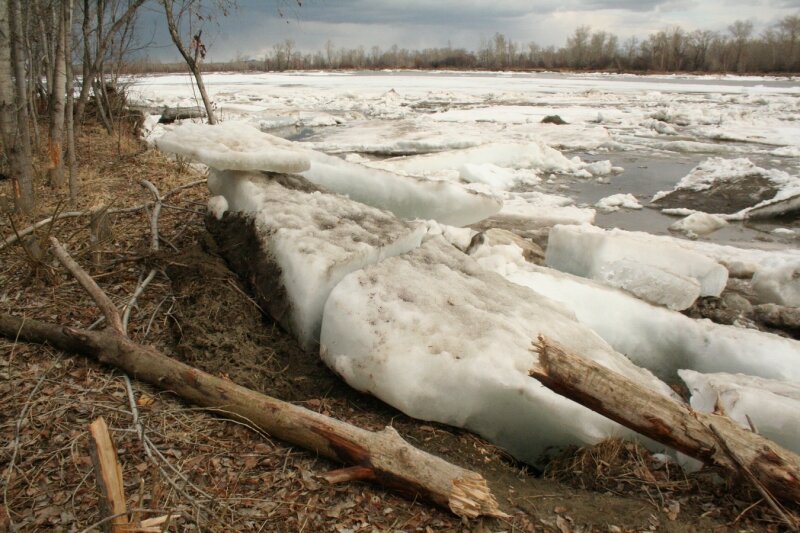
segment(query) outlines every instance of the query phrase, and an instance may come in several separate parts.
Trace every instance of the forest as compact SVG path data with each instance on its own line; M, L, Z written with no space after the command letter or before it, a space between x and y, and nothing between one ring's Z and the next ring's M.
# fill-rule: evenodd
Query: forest
M632 37L622 42L613 32L594 29L587 25L579 25L561 47L539 45L533 40L526 43L515 42L499 31L490 39L481 39L475 50L450 46L411 50L394 45L385 49L378 46L350 48L338 47L329 39L322 50L311 53L301 52L291 38L274 44L261 58L243 53L229 62L209 62L203 66L206 71L264 71L331 69L475 69L498 70L602 70L624 72L791 73L800 71L800 15L791 15L782 19L757 36L752 21L738 20L729 25L726 32L706 30L689 31L677 26L667 28L642 38ZM138 59L126 67L129 72L168 72L185 69L185 65Z

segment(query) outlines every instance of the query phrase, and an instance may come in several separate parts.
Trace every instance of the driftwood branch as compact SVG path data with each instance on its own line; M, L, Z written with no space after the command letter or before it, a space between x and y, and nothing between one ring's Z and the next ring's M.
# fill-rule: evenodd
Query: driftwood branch
M668 398L602 366L571 353L553 341L540 336L533 349L539 354L539 363L530 370L530 374L548 388L640 433L706 463L713 463L738 474L741 469L737 461L745 465L755 480L777 498L794 505L800 502L800 457L769 440L738 425L726 416L696 412L684 403ZM734 451L737 462L720 446L719 439L723 439L729 449Z
M46 342L60 349L84 354L129 373L136 378L173 393L196 405L223 410L228 417L251 423L268 434L342 463L362 467L370 473L360 477L411 496L421 496L463 517L492 516L505 516L483 477L411 446L390 426L379 432L371 432L301 407L266 396L172 359L151 347L138 345L124 336L109 329L97 332L60 326L39 321L0 314L0 335L38 343Z

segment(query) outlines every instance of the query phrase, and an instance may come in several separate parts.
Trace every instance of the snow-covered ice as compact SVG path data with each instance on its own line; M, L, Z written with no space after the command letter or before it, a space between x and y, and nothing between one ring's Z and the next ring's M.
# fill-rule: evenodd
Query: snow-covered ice
M743 427L749 428L751 423L761 435L796 453L800 453L800 382L790 382L773 380L740 374L715 373L705 374L686 369L678 371L680 376L686 384L691 394L690 404L696 411L709 413L713 412L719 407L724 413Z
M702 255L662 241L656 241L645 233L616 230L605 230L589 225L558 225L551 230L546 253L547 265L562 271L596 280L614 287L622 288L647 301L678 310L688 308L698 296L719 296L725 287L728 277L728 271L717 262Z
M549 446L596 443L606 437L632 434L621 426L549 390L527 375L536 358L530 344L540 333L583 355L671 398L671 390L648 372L637 368L586 327L579 325L563 306L487 272L440 237L433 237L410 253L391 258L346 276L332 292L325 306L321 337L321 358L354 388L371 393L414 417L468 428L481 434L522 460L536 462Z
M499 211L501 203L493 197L452 183L427 181L375 169L308 149L299 144L263 132L247 124L228 122L213 126L188 123L179 126L166 133L155 142L160 149L194 159L218 170L258 170L291 173L300 173L310 181L331 191L349 196L362 203L391 211L404 218L434 219L447 224L459 226L477 222Z
M676 222L669 226L670 230L684 233L688 236L698 236L707 235L729 224L725 219L717 215L699 212L695 212Z
M532 264L524 258L520 248L514 245L476 247L471 253L481 266L502 275L512 282L531 289L566 306L577 316L578 320L598 334L619 352L625 354L636 364L648 369L661 378L670 382L675 381L678 369L691 369L701 372L717 372L740 373L780 380L800 382L800 342L768 333L693 319L681 313L648 303L621 290L577 276Z
M753 218L779 215L800 208L800 178L778 169L767 169L757 166L747 158L729 159L714 157L706 160L694 168L678 182L673 190L657 192L652 199L653 202L666 207L684 207L714 214L724 214L727 219Z
M629 193L620 193L605 197L598 201L595 205L596 208L604 212L613 212L619 210L620 208L635 209L642 209L643 206L641 205L636 197Z
M800 259L792 261L782 261L778 259L773 259L755 272L752 279L752 284L760 303L774 303L786 306L800 307Z
M720 295L728 275L752 279L752 290L760 301L797 305L800 250L796 249L796 221L784 219L784 232L757 219L800 211L800 122L796 121L800 86L784 78L720 76L615 76L606 74L389 72L316 72L204 75L223 125L215 127L162 125L146 119L147 141L211 166L209 214L223 224L238 212L263 229L263 248L280 266L281 281L293 305L286 322L307 347L313 346L323 311L322 336L332 341L322 356L352 383L417 416L470 427L530 461L547 445L588 443L621 431L619 426L543 390L526 375L534 355L526 349L540 330L665 392L661 385L619 355L674 383L679 369L744 374L800 382L798 342L758 331L693 319L670 309L685 309L700 295ZM133 79L130 98L151 109L196 105L189 76L166 75ZM676 184L659 197L658 206L687 218L676 222L637 201ZM543 248L550 232L549 261L584 278L540 266L542 250L519 236L534 238ZM661 235L558 226L595 223L651 231ZM325 193L295 177L278 177L236 170L298 173ZM563 116L567 125L542 124L547 115ZM669 226L694 240L667 235ZM477 265L456 250L471 253ZM738 222L744 218L759 234Z
M209 187L216 198L224 197L228 211L252 217L263 255L275 261L280 273L280 283L286 292L289 308L286 324L297 337L303 349L313 348L318 339L323 307L332 288L348 273L391 256L408 252L419 245L426 231L425 224L405 222L387 213L337 195L286 188L276 180L257 173L240 171L212 171L209 177Z
M309 169L310 163L303 149L294 148L291 143L280 138L266 134L251 126L244 124L230 122L212 126L186 123L166 133L156 140L156 145L162 150L196 160L210 167L222 170L259 170L290 173L298 173Z

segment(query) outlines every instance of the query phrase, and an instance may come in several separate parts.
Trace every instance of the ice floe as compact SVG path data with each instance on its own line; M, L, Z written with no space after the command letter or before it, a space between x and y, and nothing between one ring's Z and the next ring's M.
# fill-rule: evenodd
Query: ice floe
M216 198L224 198L229 213L236 213L253 222L252 228L238 231L252 231L259 244L260 254L249 259L262 271L261 276L267 276L271 268L280 275L272 274L269 281L273 286L264 291L275 291L269 300L276 305L272 315L282 319L283 324L295 334L304 349L314 348L318 339L323 307L332 288L348 273L391 256L404 253L418 246L427 230L425 224L405 222L387 213L338 195L321 192L301 178L284 178L243 171L212 171L209 177L209 187ZM277 296L285 292L285 301Z
M596 280L614 287L622 288L645 300L679 310L689 307L698 296L719 296L725 287L728 277L728 271L717 262L695 252L649 238L646 234L602 229L588 225L575 226L559 225L551 229L546 254L547 265L562 271Z
M631 435L630 431L582 406L553 393L527 375L536 358L530 343L541 333L587 357L670 397L670 388L616 352L589 329L579 324L563 306L487 271L439 237L433 237L412 252L385 260L348 275L334 288L325 306L321 337L321 355L324 361L355 388L375 395L413 417L469 428L508 450L514 456L534 464L548 447L580 443L593 443L613 435Z
M576 315L579 321L597 333L619 352L624 354L636 364L648 369L663 380L674 383L679 369L691 369L701 372L718 372L739 373L786 381L800 382L800 342L764 332L689 318L684 314L651 304L623 291L597 282L549 268L532 264L523 257L521 249L514 244L499 246L483 245L472 250L472 255L481 266L502 275L512 282L528 288L564 305Z
M695 410L708 413L720 410L743 427L748 428L754 426L758 433L796 453L800 453L800 424L798 418L800 411L800 382L790 382L773 380L740 374L715 373L705 374L685 369L678 372L680 376L686 384L691 394L690 403Z

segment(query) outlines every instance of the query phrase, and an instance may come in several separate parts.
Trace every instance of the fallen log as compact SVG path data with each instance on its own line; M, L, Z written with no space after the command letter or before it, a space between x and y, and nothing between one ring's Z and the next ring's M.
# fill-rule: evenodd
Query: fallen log
M720 466L737 473L752 473L754 481L780 500L795 505L800 501L800 456L749 430L738 425L725 415L695 412L686 404L667 398L591 361L570 353L553 341L540 336L532 349L539 354L539 361L528 373L546 387L644 435L702 461Z
M47 343L62 350L80 353L122 370L138 379L175 394L193 404L216 409L230 417L253 425L273 436L339 462L365 468L359 477L411 496L421 496L450 510L457 515L470 518L480 516L506 516L500 509L484 478L479 474L462 468L411 446L390 426L379 432L371 432L298 406L263 395L227 380L216 377L166 356L153 348L137 344L113 330L93 331L68 327L0 314L0 334L8 338L37 343Z

